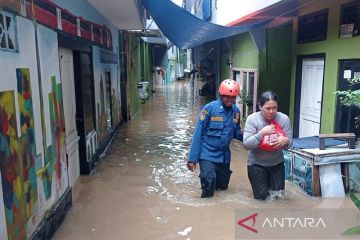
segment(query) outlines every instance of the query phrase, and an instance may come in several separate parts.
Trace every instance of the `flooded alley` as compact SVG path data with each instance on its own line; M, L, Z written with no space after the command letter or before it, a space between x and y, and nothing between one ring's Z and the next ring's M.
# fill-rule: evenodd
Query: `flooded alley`
M348 198L327 200L308 196L292 182L286 182L285 200L270 200L262 202L253 199L251 189L246 170L246 153L241 143L234 140L231 145L232 155L231 169L233 173L228 190L215 192L215 197L208 199L200 198L199 168L192 172L187 170L186 163L196 120L196 115L207 99L198 95L197 87L192 87L188 80L180 80L158 89L154 95L130 121L123 123L92 175L80 177L73 189L73 205L60 227L52 238L54 240L73 240L162 239L235 239L236 210L255 208L280 208L284 209L316 207L353 207Z

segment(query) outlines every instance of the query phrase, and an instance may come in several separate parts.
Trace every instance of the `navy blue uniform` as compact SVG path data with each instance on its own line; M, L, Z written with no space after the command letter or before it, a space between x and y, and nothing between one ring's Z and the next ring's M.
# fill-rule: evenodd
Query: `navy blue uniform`
M221 99L215 101L211 102L204 106L198 116L196 129L193 138L189 156L189 162L195 163L199 162L200 166L200 176L203 192L202 198L204 196L204 189L210 190L205 193L205 197L212 196L215 188L222 189L226 189L231 175L230 164L231 158L230 143L233 138L235 138L241 141L243 136L242 135L240 125L240 110L234 105L228 108L224 106Z

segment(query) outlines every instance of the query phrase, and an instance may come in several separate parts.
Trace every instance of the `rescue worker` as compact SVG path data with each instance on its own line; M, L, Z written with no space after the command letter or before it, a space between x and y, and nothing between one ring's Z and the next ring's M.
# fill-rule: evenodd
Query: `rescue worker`
M242 135L240 125L240 112L238 108L234 103L240 92L240 88L237 82L230 79L223 80L219 87L219 92L220 98L205 105L201 110L198 116L197 123L190 150L189 159L187 163L187 168L193 172L198 162L200 166L200 178L202 191L201 198L213 197L215 190L227 190L231 173L230 166L231 154L229 145L232 139L235 138L241 141L243 136Z

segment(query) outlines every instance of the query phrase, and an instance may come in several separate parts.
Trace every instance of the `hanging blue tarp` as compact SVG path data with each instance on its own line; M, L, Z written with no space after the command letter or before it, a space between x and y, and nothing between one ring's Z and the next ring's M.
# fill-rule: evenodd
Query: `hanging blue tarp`
M150 14L163 34L173 43L178 47L184 49L192 48L207 42L236 35L248 31L253 28L260 27L266 24L270 20L262 20L258 22L241 26L231 27L222 26L214 24L201 20L184 9L178 6L169 0L142 0L143 5Z

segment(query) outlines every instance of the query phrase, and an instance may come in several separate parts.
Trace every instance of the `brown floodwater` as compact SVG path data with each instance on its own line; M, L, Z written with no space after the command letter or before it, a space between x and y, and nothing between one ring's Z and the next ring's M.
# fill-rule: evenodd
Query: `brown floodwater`
M201 106L207 101L205 97L199 97L196 82L194 88L186 79L158 88L154 96L146 102L132 120L123 124L96 168L94 174L80 177L73 189L73 206L52 239L59 240L162 239L235 239L236 211L253 208L261 209L266 208L282 209L324 207L353 207L349 198L337 199L314 198L307 195L291 182L286 182L285 200L258 201L253 199L246 169L247 154L240 143L234 140L231 145L232 153L231 167L233 172L228 190L215 192L215 197L208 199L200 198L199 170L192 172L187 170L186 163L197 114Z

